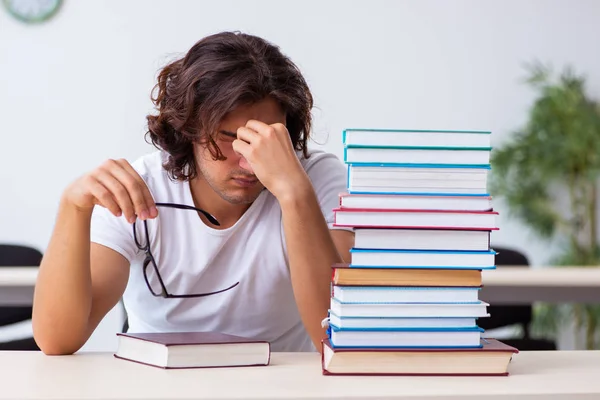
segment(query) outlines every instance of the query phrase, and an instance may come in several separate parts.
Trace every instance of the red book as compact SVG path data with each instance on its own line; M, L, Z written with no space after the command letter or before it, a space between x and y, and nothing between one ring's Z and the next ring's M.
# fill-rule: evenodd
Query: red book
M338 208L333 210L335 217L334 225L344 227L391 228L449 229L486 230L497 230L495 217L499 213L495 211L462 211L440 210L420 210L380 209Z
M268 365L270 361L270 344L266 341L254 340L242 337L215 332L170 332L168 333L117 333L119 340L117 352L113 355L117 358L161 368L172 369L247 366L261 366Z
M341 193L339 196L339 205L341 209L378 209L401 210L439 210L462 211L493 211L492 196L455 196L396 194L374 193Z
M334 348L326 338L322 343L322 370L324 375L398 375L431 376L505 376L509 374L508 370L513 354L518 353L517 349L494 339L482 339L482 347L476 348Z

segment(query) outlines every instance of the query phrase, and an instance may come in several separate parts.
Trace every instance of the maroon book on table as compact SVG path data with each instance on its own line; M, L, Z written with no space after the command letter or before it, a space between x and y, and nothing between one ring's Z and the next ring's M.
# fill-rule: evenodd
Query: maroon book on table
M257 358L254 362L244 363L241 361L238 365L225 364L221 364L216 360L212 364L204 365L181 365L177 366L161 365L143 360L139 357L133 357L125 355L121 351L121 347L113 356L117 358L142 364L169 369L202 368L245 366L262 366L269 365L270 361L270 343L266 341L258 340L217 332L155 332L151 333L117 333L117 336L154 344L158 347L166 347L170 352L170 348L185 346L197 348L237 344L261 345L262 349L262 358Z

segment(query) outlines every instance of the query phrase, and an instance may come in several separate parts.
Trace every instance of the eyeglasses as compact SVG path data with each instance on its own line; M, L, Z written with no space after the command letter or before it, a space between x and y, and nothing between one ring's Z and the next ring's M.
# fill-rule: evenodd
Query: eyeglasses
M149 290L155 297L172 298L189 298L204 297L221 293L229 290L240 284L238 282L226 288L211 292L192 294L173 294L169 293L159 272L156 261L150 249L150 241L147 220L143 220L146 243L140 244L136 230L136 222L133 223L133 233L135 242L138 249L145 252L145 257L142 268L145 280ZM202 214L214 225L220 225L216 218L211 215L207 212L201 209L188 205L169 203L154 203L158 207L164 207L187 210L192 210ZM148 277L148 269L151 264L155 272L160 286L160 290L153 288Z

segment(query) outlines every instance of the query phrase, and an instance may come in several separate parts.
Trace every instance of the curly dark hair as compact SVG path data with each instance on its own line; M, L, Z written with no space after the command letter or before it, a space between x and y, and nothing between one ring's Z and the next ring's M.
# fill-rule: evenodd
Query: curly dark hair
M307 141L311 131L313 98L306 82L296 65L274 45L259 37L237 32L221 32L204 38L197 42L184 57L165 66L158 75L158 81L152 91L152 99L159 115L147 115L148 129L146 135L154 146L165 151L169 156L163 165L172 179L180 180L193 179L197 174L193 148L194 143L206 144L215 160L225 159L215 140L219 124L226 115L240 105L253 103L270 96L278 102L286 113L286 125L295 149L308 158Z

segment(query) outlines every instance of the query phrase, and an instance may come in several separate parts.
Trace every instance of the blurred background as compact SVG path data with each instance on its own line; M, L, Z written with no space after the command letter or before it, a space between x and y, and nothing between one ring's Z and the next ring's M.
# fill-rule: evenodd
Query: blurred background
M341 130L350 127L428 129L491 130L498 171L503 171L494 179L494 208L499 212L498 231L492 233L492 244L523 253L532 269L558 264L598 265L595 236L584 229L596 229L589 209L597 209L595 181L600 167L598 109L593 102L600 97L600 0L530 0L310 1L284 2L280 1L104 0L2 0L0 11L0 243L28 245L43 253L51 233L60 195L68 183L108 158L122 157L132 160L154 149L144 142L145 116L152 111L150 95L159 68L188 49L203 36L229 29L258 35L280 46L301 68L315 96L313 148L322 148L342 158ZM540 334L548 333L561 349L585 347L585 341L579 344L577 331L569 323L554 332L546 317L560 312L540 306L535 311ZM83 350L112 350L124 316L118 306L103 322ZM18 337L31 332L28 320L12 327L0 328L0 339ZM582 189L585 213L580 216L569 195ZM560 218L580 217L569 231L556 231ZM565 260L565 256L585 252L585 257ZM570 239L583 236L584 249ZM594 307L583 315L600 315ZM589 160L574 166L574 160Z

